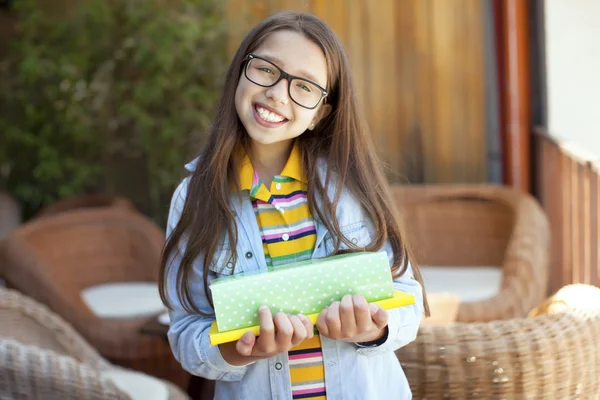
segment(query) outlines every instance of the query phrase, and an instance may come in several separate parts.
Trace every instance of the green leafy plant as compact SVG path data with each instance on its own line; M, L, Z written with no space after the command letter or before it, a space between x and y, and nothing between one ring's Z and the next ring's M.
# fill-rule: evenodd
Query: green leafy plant
M129 197L143 211L163 223L171 192L183 175L182 166L202 145L205 132L211 121L226 68L226 35L224 18L219 0L90 0L75 2L64 10L42 10L38 0L21 0L13 5L18 30L10 53L0 66L0 184L21 201L28 215L61 197L88 192L101 192Z

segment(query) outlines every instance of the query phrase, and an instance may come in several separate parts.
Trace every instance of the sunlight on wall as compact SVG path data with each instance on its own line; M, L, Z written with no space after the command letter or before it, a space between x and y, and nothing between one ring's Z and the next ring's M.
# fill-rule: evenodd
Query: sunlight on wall
M592 154L594 158L600 158L600 40L600 25L597 20L600 15L600 0L577 0L571 1L551 0L545 2L546 52L548 117L549 132L556 137L570 142Z

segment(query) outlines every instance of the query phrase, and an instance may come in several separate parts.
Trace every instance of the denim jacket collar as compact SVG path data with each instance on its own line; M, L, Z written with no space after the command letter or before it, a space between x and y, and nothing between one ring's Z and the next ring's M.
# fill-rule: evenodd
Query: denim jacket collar
M248 242L252 243L255 254L260 254L262 258L258 260L260 265L266 267L266 263L263 252L257 250L262 248L262 243L259 235L255 235L258 228L252 207L248 197L248 191L242 191L241 197L242 201L240 203L238 194L232 194L232 203L234 211L239 218L241 223L242 231L238 234L245 234ZM313 216L315 223L317 237L313 257L315 256L318 247L323 241L327 233L327 229L324 223L316 215ZM317 159L317 166L318 176L324 186L326 182L327 164L325 159L321 157ZM333 177L328 186L326 187L329 198L333 200L335 193L336 183ZM186 170L193 173L198 163L199 157L184 165ZM316 206L320 208L322 201L318 195L316 201Z

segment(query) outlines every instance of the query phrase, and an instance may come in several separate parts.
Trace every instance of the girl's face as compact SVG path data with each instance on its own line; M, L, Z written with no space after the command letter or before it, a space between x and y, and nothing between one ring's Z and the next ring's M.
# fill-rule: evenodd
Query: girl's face
M269 87L262 87L248 80L246 76L242 70L235 97L235 104L238 115L250 138L251 145L253 150L260 150L276 151L288 149L293 139L304 133L308 129L312 130L319 120L330 112L331 106L322 102L314 109L307 109L297 104L289 98L288 79L283 79L273 86ZM289 74L315 82L323 88L327 88L327 65L325 57L319 46L301 34L291 31L277 31L269 36L260 47L251 54L267 59Z

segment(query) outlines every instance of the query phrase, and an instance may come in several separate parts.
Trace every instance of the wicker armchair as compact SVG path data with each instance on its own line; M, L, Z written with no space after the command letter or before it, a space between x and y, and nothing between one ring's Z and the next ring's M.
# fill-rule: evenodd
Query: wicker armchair
M61 213L63 212L81 209L100 208L109 208L111 207L124 209L125 210L136 211L135 206L127 198L105 194L84 194L80 195L67 197L60 199L50 206L43 208L36 214L35 218L45 217Z
M107 399L130 400L129 395L118 387L108 374L121 370L105 360L76 332L64 321L45 307L15 291L7 289L0 289L0 398L4 399L85 400ZM188 397L173 385L167 382L161 382L165 385L169 400L187 399Z
M478 301L461 303L456 321L465 322L488 321L526 316L528 312L546 297L549 269L549 252L550 240L549 225L546 215L536 201L530 196L506 187L490 185L405 185L392 187L392 192L403 217L409 241L414 251L417 262L422 265L443 266L480 266L491 265L502 266L502 282L500 291L494 297Z
M578 299L560 299L564 303L574 302L574 307L562 307L559 313L528 318L482 323L456 324L448 326L422 326L416 341L396 352L407 376L415 399L594 399L598 399L600 392L600 288L584 285L561 289L585 294L589 301L583 302ZM589 297L590 291L595 291L595 302Z
M165 235L155 224L140 214L114 208L77 210L31 221L18 228L0 244L0 275L7 283L8 287L14 288L46 305L74 326L77 331L108 360L123 367L130 368L172 381L181 386L185 386L189 378L174 358L168 344L163 338L141 334L141 327L155 317L124 319L101 318L94 314L81 297L81 291L86 288L107 283L140 281L145 282L157 282L159 262Z

